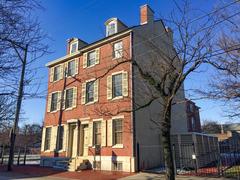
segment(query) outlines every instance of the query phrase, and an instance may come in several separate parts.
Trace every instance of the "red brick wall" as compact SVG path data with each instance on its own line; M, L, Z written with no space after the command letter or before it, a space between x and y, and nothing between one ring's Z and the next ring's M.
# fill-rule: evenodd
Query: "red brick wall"
M191 132L201 132L201 124L200 120L199 109L195 104L195 103L191 101L187 101L186 104L186 108L188 123L188 131ZM195 122L195 127L193 130L192 123L192 118L194 118ZM190 109L191 104L193 107L192 112Z
M100 47L100 63L92 67L83 69L83 56L78 57L79 61L78 73L75 78L67 78L67 87L77 87L77 107L71 110L63 111L62 124L66 124L67 120L73 119L86 118L95 119L102 118L106 120L111 119L111 116L102 115L95 109L101 108L99 107L106 109L113 114L120 115L124 115L124 126L123 139L124 149L115 149L112 151L111 147L106 147L102 148L102 155L111 155L114 153L119 156L130 156L132 152L132 136L131 113L125 113L117 114L119 107L130 108L131 106L131 78L129 78L128 86L129 90L128 97L118 100L110 101L112 100L107 100L107 76L112 74L114 72L121 71L123 70L128 72L128 77L131 77L131 63L124 63L111 70L108 74L103 77L99 79L99 99L96 103L89 105L82 105L81 100L82 82L97 77L101 76L107 72L110 66L114 64L118 63L118 60L112 60L112 47L111 43L107 43ZM46 109L44 125L46 126L53 125L57 125L59 117L60 111L49 113ZM129 34L128 36L122 38L124 51L124 58L130 59L130 43L131 39ZM63 80L54 83L48 82L48 93L59 91L63 90Z

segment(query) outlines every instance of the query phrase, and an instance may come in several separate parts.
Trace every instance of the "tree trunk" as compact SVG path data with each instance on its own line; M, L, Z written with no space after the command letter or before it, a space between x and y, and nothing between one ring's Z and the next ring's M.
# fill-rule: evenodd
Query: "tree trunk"
M164 156L166 171L166 179L169 180L175 180L174 165L172 153L170 137L171 123L171 102L170 105L165 106L164 108L164 112L163 119L161 125L162 123L162 128L161 133L162 131L162 138L161 136L162 141Z

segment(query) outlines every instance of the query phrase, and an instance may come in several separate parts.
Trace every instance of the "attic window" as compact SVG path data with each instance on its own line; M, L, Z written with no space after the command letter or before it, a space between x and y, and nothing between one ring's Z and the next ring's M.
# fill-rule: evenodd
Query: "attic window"
M116 33L117 32L117 28L116 23L117 22L114 21L110 22L107 26L107 36L109 36Z
M70 48L70 52L71 54L77 52L78 46L78 42L75 42L71 44Z

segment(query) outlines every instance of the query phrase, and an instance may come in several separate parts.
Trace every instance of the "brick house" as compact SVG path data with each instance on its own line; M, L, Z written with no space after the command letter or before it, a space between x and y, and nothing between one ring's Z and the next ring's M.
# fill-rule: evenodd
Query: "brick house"
M192 101L188 99L186 99L186 110L188 122L188 132L200 132L198 133L202 132L201 127L200 116L199 111L200 107L196 106L196 104Z
M138 72L131 62L132 58L147 67L155 55L152 48L148 43L144 43L144 39L153 39L157 47L161 48L168 53L169 49L173 49L173 36L170 28L165 27L161 20L154 20L154 13L148 5L144 5L140 7L140 25L132 27L128 27L116 18L111 18L105 22L106 30L106 37L89 44L77 38L72 38L67 41L67 55L50 62L46 65L49 69L48 97L42 137L41 156L41 165L60 167L74 171L78 169L85 169L91 167L98 168L102 170L117 170L129 172L134 172L139 169L139 164L145 164L146 168L155 167L159 165L160 132L159 128L154 128L151 118L157 121L161 118L161 106L159 102L155 101L145 108L135 111L137 105L145 103L148 95L143 87L143 83ZM171 131L175 133L183 133L188 131L187 122L187 118L184 103L173 106L172 127ZM177 98L181 100L185 100L184 90L182 87L178 94ZM137 144L153 147L146 150L141 150L137 149Z

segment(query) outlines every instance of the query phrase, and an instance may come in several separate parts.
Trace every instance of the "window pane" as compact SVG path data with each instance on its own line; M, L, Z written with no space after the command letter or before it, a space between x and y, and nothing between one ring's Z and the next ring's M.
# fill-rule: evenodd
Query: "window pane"
M88 67L94 65L95 63L96 56L96 52L94 51L88 53L87 64Z
M118 58L122 57L122 50L123 52L122 47L122 42L119 42L114 44L114 49L113 56L114 58Z
M114 139L114 144L122 144L122 128L123 130L122 123L122 119L117 119L119 120L114 120L113 123Z
M76 69L75 64L75 60L68 62L68 76L72 76L75 75L75 70L76 72L75 67Z
M64 127L62 126L60 126L60 128L59 135L60 133L59 138L59 149L60 151L63 147L63 143L64 133Z
M112 90L113 98L115 97L122 96L122 74L116 74L118 75L113 75L112 78Z
M94 81L90 81L92 82L87 82L86 87L86 101L87 103L90 102L94 101Z
M101 143L101 122L94 122L94 145L100 145Z
M71 89L66 90L66 94L65 107L66 108L72 107L73 101L73 88Z
M54 66L54 76L53 80L55 81L60 79L60 66L56 66L55 68Z
M52 94L51 103L51 111L53 111L57 110L57 105L58 101L57 103L58 99L58 93L54 93Z
M109 25L108 23L107 30L108 35L111 35L115 33L116 31L116 27L115 23L110 23Z
M71 53L73 53L77 51L77 43L75 43L71 45Z
M45 145L44 150L49 150L50 148L51 133L51 128L46 128L45 139Z

